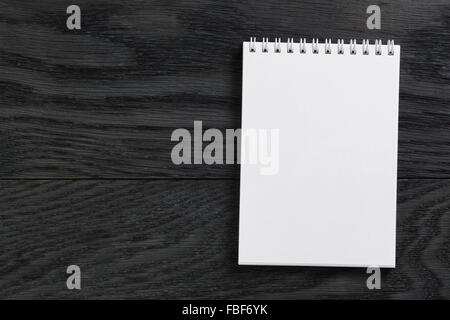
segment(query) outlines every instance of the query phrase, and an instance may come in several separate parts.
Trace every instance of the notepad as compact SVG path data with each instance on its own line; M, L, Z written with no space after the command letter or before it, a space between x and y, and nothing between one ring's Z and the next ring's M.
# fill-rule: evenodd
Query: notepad
M362 41L312 41L288 39L287 43L277 39L272 42L265 38L261 41L252 40L243 44L242 122L239 235L239 265L339 266L346 267L395 267L397 160L400 47L390 43ZM270 158L263 156L273 151ZM270 164L266 159L276 159ZM271 166L271 170L262 170Z

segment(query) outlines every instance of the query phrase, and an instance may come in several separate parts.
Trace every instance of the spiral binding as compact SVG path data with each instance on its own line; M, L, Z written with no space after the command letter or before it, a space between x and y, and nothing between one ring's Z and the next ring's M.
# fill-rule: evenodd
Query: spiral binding
M351 55L357 55L357 41L354 39L350 39L348 47ZM344 54L345 43L343 39L338 39L336 45L337 53L341 55ZM300 38L298 43L299 45L299 53L303 54L307 52L306 42L306 38ZM311 49L313 54L319 54L319 39L313 38L311 44ZM325 54L332 54L332 43L331 39L325 39L324 46ZM374 46L375 50L375 55L382 55L382 40L375 40ZM281 45L281 38L275 38L273 49L275 53L281 53L282 50ZM387 52L389 56L394 56L394 40L387 40ZM361 46L363 55L369 55L369 40L364 39ZM287 53L294 53L294 38L287 38ZM269 39L266 37L262 39L262 52L265 53L269 52ZM256 52L256 38L251 36L249 44L249 52Z

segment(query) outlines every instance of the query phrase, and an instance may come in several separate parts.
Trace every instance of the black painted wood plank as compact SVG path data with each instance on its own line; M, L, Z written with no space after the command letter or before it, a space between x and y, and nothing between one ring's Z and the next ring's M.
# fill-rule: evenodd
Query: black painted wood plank
M237 266L238 230L238 182L229 180L218 181L128 180L70 180L0 181L0 298L21 298L296 298L446 298L450 298L450 261L449 257L450 203L450 179L414 180L399 180L398 189L397 249L397 269L382 269L382 290L367 290L366 277L365 268L271 267ZM66 277L65 270L70 263L80 265L82 273L82 289L70 291L65 288Z
M65 25L67 1L3 1L0 12L0 178L117 177L181 177L238 178L238 166L197 166L179 167L172 164L169 153L174 144L170 140L171 131L180 127L191 128L194 120L203 120L205 128L236 128L240 127L241 93L241 43L251 36L324 38L393 39L402 46L399 139L399 177L407 178L430 177L450 177L450 116L449 112L450 80L448 69L450 58L450 43L448 39L450 8L448 1L399 1L381 3L383 29L375 31L366 29L366 9L370 2L353 0L339 1L214 1L190 0L179 2L156 1L86 0L76 1L82 11L82 31L68 31Z

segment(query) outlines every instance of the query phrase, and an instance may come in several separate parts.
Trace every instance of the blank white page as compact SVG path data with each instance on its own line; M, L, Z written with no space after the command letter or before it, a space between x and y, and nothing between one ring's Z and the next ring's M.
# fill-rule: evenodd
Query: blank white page
M268 53L262 53L262 42L255 42L255 52L249 52L249 42L243 43L242 134L250 130L279 130L279 164L277 174L261 175L262 164L249 164L242 158L241 165L239 239L239 265L295 265L302 266L395 267L396 203L398 112L400 47L394 45L394 55L388 55L387 45L381 46L381 55L375 55L375 45L369 45L369 55L362 55L362 45L356 45L356 55L350 55L349 44L344 44L344 54L337 54L337 44L331 44L331 54L325 54L325 44L319 44L319 54L312 54L312 44L306 44L306 53L302 54L298 43L293 46L293 53L287 53L287 43L281 43L281 53L274 52L274 43L268 43Z

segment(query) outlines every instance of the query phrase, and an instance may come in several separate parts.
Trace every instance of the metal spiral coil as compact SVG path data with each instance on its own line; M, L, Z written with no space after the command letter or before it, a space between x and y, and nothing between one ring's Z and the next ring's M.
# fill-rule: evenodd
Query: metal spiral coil
M343 39L338 39L335 47L330 39L325 39L324 46L323 45L325 55L335 53L342 55L347 51L352 55L362 54L363 55L369 55L370 53L369 46L371 42L367 39L363 39L361 43L360 52L358 52L357 42L355 39L351 39L347 45ZM287 53L298 53L303 54L307 53L307 45L306 38L300 38L298 42L295 42L294 38L288 38L286 44ZM261 44L261 49L263 53L267 53L273 49L273 52L278 53L282 53L281 38L275 38L274 42L270 45L268 37L263 37ZM313 38L310 44L311 52L314 54L319 54L320 47L318 38ZM382 40L375 40L374 47L376 56L383 54L382 47ZM390 57L394 55L394 40L387 40L387 53ZM249 44L249 51L255 53L257 49L256 46L257 41L255 37L251 37ZM298 43L298 47L293 45ZM336 47L336 51L332 50Z

